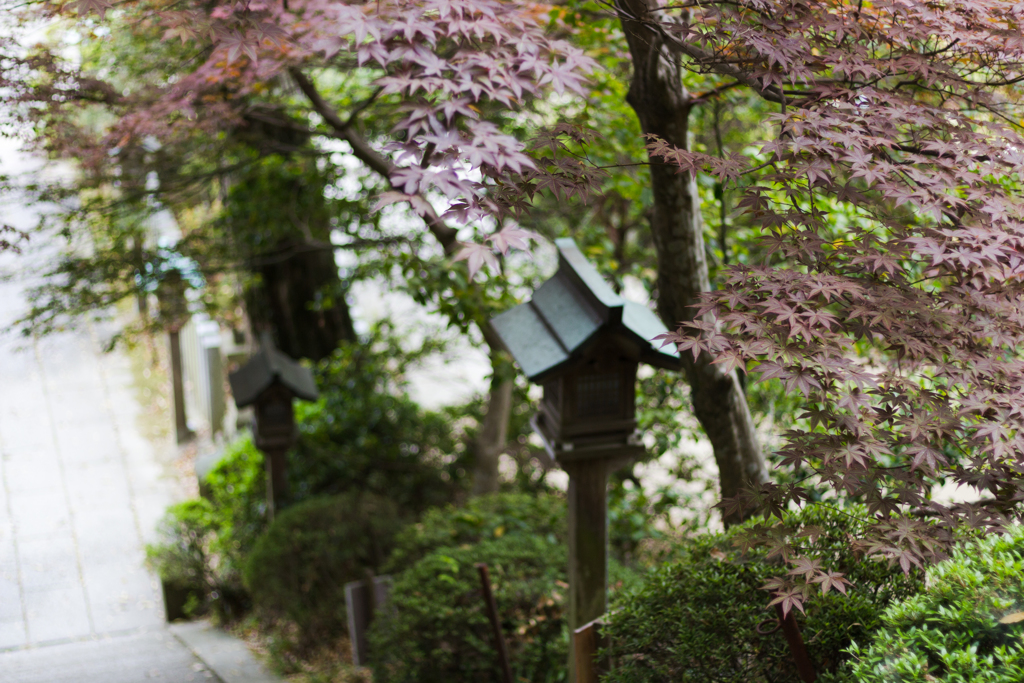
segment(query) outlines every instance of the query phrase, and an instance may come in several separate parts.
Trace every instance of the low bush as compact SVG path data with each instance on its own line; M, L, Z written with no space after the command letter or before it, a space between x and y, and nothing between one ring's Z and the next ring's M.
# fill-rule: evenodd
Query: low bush
M219 549L228 565L221 568L231 573L233 583L238 583L244 559L266 527L266 478L263 454L255 447L251 435L245 434L227 446L222 457L205 476L205 484L209 492L209 499L216 514L217 538Z
M552 544L563 544L566 539L566 504L562 497L552 494L498 493L472 498L462 508L451 505L428 510L419 522L405 528L396 539L395 547L386 567L387 572L400 571L438 548L457 547L520 533L542 537Z
M476 563L487 562L516 680L541 683L563 679L568 640L564 621L566 556L565 547L541 535L511 534L472 545L446 548L427 554L395 578L390 615L375 620L369 636L376 683L482 683L500 680L492 633L482 597Z
M170 507L157 528L160 543L147 546L146 551L147 564L158 574L168 590L186 595L184 608L187 614L195 614L204 610L215 583L212 576L211 547L213 508L207 500L202 499L176 504Z
M541 683L565 680L568 647L567 594L566 500L555 494L498 493L471 499L462 509L451 506L428 511L420 522L403 530L387 567L395 573L391 611L373 624L370 641L376 683L482 683L499 680L496 653L475 563L487 563L516 681ZM636 583L636 575L613 560L609 562L609 582L611 593Z
M350 493L305 501L281 512L253 548L245 565L244 578L258 614L271 620L285 619L297 625L300 646L313 645L331 640L346 632L344 583L365 578L368 571L376 572L386 558L399 525L396 509L391 502L369 493Z
M183 502L169 507L158 529L158 542L147 546L147 562L165 582L186 590L189 594L188 611L197 615L213 609L220 617L230 620L239 616L248 608L248 597L242 585L241 570L245 558L265 526L265 480L262 457L247 434L229 445L221 459L207 475L208 498Z
M1016 526L1006 536L992 536L955 550L950 559L928 570L926 591L889 607L881 616L881 624L871 632L870 638L858 639L866 645L850 648L851 664L836 680L863 683L925 682L1018 683L1024 680L1024 527Z
M763 636L775 618L774 608L766 607L770 597L761 587L784 566L767 561L765 551L739 552L733 543L748 527L743 524L726 533L695 538L679 559L651 573L634 592L622 597L609 622L610 653L618 665L603 681L619 683L795 683L800 680L781 629ZM795 528L815 533L806 544L806 552L843 571L854 584L846 597L833 591L824 595L818 593L806 602L806 614L797 617L810 657L819 673L834 672L846 656L844 651L854 639L862 639L877 626L881 612L893 601L907 599L919 589L920 581L879 563L855 556L850 547L850 538L862 532L864 511L857 508L839 512L818 504L791 515L786 520Z
M405 514L415 517L428 508L451 502L467 488L469 455L460 436L459 420L443 413L423 409L407 393L403 374L408 366L416 362L420 354L406 352L386 324L375 327L365 340L341 344L330 357L318 363L315 369L320 396L317 402L296 404L300 441L289 455L288 474L291 497L293 501L354 491L371 492L394 501Z

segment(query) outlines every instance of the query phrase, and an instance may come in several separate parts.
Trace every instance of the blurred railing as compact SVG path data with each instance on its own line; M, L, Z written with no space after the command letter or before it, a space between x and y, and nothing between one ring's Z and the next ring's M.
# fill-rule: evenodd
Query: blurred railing
M223 329L220 324L204 313L194 313L182 328L180 333L186 413L190 430L197 432L207 432L212 439L221 436L231 439L236 431L234 420L226 419L233 410L228 399L226 378L228 359L246 355L246 346L237 344L232 331Z

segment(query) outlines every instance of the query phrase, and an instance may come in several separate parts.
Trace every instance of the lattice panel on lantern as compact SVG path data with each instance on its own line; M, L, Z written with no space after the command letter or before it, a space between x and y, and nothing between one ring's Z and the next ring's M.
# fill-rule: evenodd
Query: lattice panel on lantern
M592 374L580 376L577 381L576 407L575 414L576 418L589 418L618 416L620 409L621 390L620 385L621 374L617 372L609 373Z

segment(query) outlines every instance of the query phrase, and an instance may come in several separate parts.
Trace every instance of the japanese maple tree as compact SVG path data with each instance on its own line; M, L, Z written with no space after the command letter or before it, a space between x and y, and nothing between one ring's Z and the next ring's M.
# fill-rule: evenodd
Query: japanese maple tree
M533 100L548 93L579 92L591 61L576 46L548 34L544 9L499 2L390 2L362 5L331 1L189 3L152 1L114 3L89 1L31 5L22 13L29 19L74 20L95 44L124 33L162 37L149 67L131 82L117 83L117 63L91 72L66 56L76 48L41 46L28 52L13 42L4 45L0 68L7 117L35 129L34 146L57 158L74 159L92 187L117 187L121 196L151 194L165 202L192 191L193 179L167 159L188 158L189 149L212 150L212 141L237 138L256 128L271 128L282 137L345 141L346 150L391 188L378 197L376 209L402 202L420 216L444 255L469 261L470 274L486 263L498 265L493 252L526 247L532 236L507 218L517 202L514 182L536 165L522 141L501 131L501 124L527 113ZM490 349L495 369L490 400L477 447L491 477L481 477L483 491L497 487L497 458L504 446L511 405L511 381L499 343L487 325L494 304L480 286L453 283L449 292L463 303L440 302L460 328L476 324ZM143 186L147 168L126 175L126 159L142 147L163 150L148 163L160 180L158 190ZM102 304L132 288L131 277L118 279L107 296L93 296L86 281L73 288L74 301ZM488 245L458 241L458 229L468 224ZM203 175L240 176L228 161ZM117 267L135 268L128 258ZM69 217L86 213L72 207ZM56 313L68 308L58 301ZM351 93L364 94L353 103Z
M873 536L858 541L869 555L888 557L907 569L941 557L961 525L997 530L1017 515L1024 488L1022 465L1021 275L1024 228L1018 196L1024 145L1016 86L1023 77L1022 7L999 0L948 2L766 0L665 4L650 0L618 0L603 8L620 19L635 71L628 98L648 136L654 203L650 226L659 252L658 303L662 319L685 324L666 339L685 351L695 409L716 449L730 518L757 508L769 515L808 498L805 484L769 484L736 369L778 379L806 398L806 426L787 434L783 463L804 468L838 492L863 499L874 517ZM390 184L380 203L407 202L450 257L461 253L474 269L529 238L509 218L524 207L520 193L551 186L561 192L582 192L594 177L586 164L556 156L540 161L494 122L524 116L529 102L552 93L581 92L591 60L578 49L548 32L538 7L490 0L403 0L361 4L324 0L195 4L82 0L45 4L45 11L102 20L104 13L127 13L195 52L192 70L128 97L40 61L8 59L4 86L37 122L70 97L122 105L122 115L91 145L54 128L55 138L97 169L122 141L152 136L167 141L203 130L212 134L243 120L250 102L273 83L291 82L315 116L291 124L305 134L345 140L356 157ZM706 172L744 196L739 205L763 225L769 260L734 266L718 290L710 291L699 202L692 178ZM735 89L746 89L779 108L768 120L776 134L749 154L720 159L688 150L689 111ZM842 589L842 576L800 558L798 540L776 526L763 534L792 565L792 578L773 585L787 609L814 586ZM372 94L345 113L334 105L325 84L342 73L364 73ZM364 107L389 98L396 108L390 134L366 135L358 119ZM983 500L948 505L930 499L934 484L951 481L978 490ZM485 244L459 245L456 226L467 223L494 227ZM706 75L707 88L694 94L681 85L684 70ZM12 77L17 68L47 72L44 80Z
M743 367L763 378L777 378L806 398L805 427L788 432L782 463L807 468L835 491L863 499L874 519L872 536L854 540L869 555L887 557L907 570L942 557L961 525L995 531L1019 516L1024 490L1024 383L1022 305L1024 265L1021 184L1024 157L1018 84L1024 77L1024 7L995 0L959 2L877 2L793 1L689 3L672 10L641 1L624 0L616 7L625 26L657 47L657 60L716 75L720 88L748 88L779 107L771 121L778 135L761 145L756 161L738 155L725 160L686 151L684 144L651 134L649 154L687 174L708 172L727 182L753 177L740 204L763 224L771 259L733 268L719 291L705 295L699 311L668 339L696 358L708 356L724 367ZM799 540L774 527L764 534L793 565L790 578L772 584L785 608L794 607L812 586L841 587L836 575L799 557ZM805 483L757 486L725 503L734 510L754 505L769 515L808 498ZM954 504L931 499L934 485L949 481L975 491L977 500Z

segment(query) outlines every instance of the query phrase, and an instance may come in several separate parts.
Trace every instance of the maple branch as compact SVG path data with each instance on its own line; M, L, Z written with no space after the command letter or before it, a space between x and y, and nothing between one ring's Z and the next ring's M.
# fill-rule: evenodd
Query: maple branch
M717 87L704 93L696 94L690 101L691 106L696 106L704 103L711 98L716 97L726 91L735 87L740 86L745 84L737 80Z
M945 47L928 52L923 52L919 54L923 57L930 57L939 55L955 47L959 43L961 39L958 37L952 41L947 45Z
M736 175L741 176L750 174L772 165L773 165L779 160L773 156L774 157L765 162L759 165L746 170L741 172Z
M927 150L916 146L901 144L894 144L890 147L896 151L937 158L957 159L956 155L946 152L940 152L933 150ZM983 162L994 161L1010 167L1014 165L1002 159L994 158L984 154L968 157L971 161L978 162Z
M332 128L345 140L352 146L355 156L365 163L373 170L382 176L389 177L394 168L393 164L389 160L372 148L364 138L352 130L353 120L343 121L339 115L332 106L328 104L310 79L303 74L299 68L292 67L288 69L290 75L309 100L315 110L325 121Z
M359 115L375 102L384 89L383 86L378 86L371 95L355 106L350 113L346 125L351 125Z
M337 133L339 138L349 142L355 156L380 175L384 177L392 188L398 191L403 191L391 181L391 174L396 168L392 162L372 148L366 139L355 130L351 118L345 122L320 94L315 85L298 67L289 67L288 72L316 110ZM457 230L447 225L424 200L425 205L420 214L430 231L441 245L446 256L453 256L459 247L457 239ZM487 320L479 321L477 325L486 344L493 349L503 349L504 345Z
M680 40L665 29L660 23L644 18L639 18L634 15L618 0L614 0L612 7L622 16L641 25L660 39L661 43L676 53L687 56L699 63L707 65L716 73L733 78L760 94L763 99L783 105L788 104L785 95L776 85L767 85L750 76L740 68L700 48Z
M374 171L385 178L394 190L402 191L390 178L396 167L392 162L373 148L364 137L355 130L352 118L345 122L330 104L325 100L312 81L297 67L289 67L288 72L299 87L309 100L315 110L331 128L337 132L339 137L351 145L354 155ZM442 246L446 255L454 255L458 246L456 230L445 223L428 204L424 202L422 217L428 228Z

